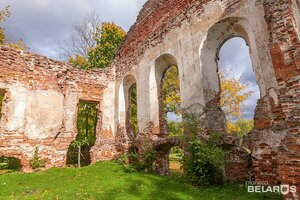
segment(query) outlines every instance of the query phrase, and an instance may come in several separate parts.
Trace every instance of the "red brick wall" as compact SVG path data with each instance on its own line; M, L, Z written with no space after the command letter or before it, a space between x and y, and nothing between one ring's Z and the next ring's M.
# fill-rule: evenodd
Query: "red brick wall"
M300 192L300 118L300 76L300 44L296 28L290 0L278 0L274 1L264 1L265 18L268 25L270 48L277 80L280 86L280 99L283 111L286 117L288 135L282 143L282 146L277 157L279 167L278 169L279 179L281 183L286 184L297 185L299 194ZM292 197L290 195L286 197ZM298 197L293 196L297 199Z
M125 72L130 71L131 67L138 63L147 48L155 45L162 42L162 40L169 31L175 27L180 26L180 23L184 20L186 20L192 16L191 13L198 14L203 12L203 5L212 0L148 0L141 11L139 16L135 24L131 28L123 44L119 50L117 56L115 60L115 65L118 66L116 71L119 76L124 75Z
M84 71L77 69L66 63L55 61L33 53L26 53L5 47L0 47L0 83L5 86L16 84L26 88L30 91L41 90L53 90L62 94L66 97L72 93L76 94L78 99L75 99L73 103L75 108L79 99L98 102L99 113L97 127L98 137L104 138L102 129L102 117L101 104L103 96L103 92L109 82L114 79L112 69ZM31 152L24 152L24 146L30 147L29 149L41 146L46 147L40 152L40 156L46 159L48 168L53 166L60 167L65 166L66 153L61 153L66 150L70 144L76 137L76 116L74 116L74 128L71 133L67 133L63 122L62 126L59 133L50 134L58 137L38 140L29 139L22 131L14 132L9 132L2 126L0 130L0 156L15 157L21 160L24 170L30 170L28 161L32 158L27 154ZM10 112L9 107L8 110L3 110L3 119L5 122L6 112ZM9 100L9 91L6 96ZM102 145L99 141L96 145ZM8 89L6 88L0 88L1 89Z

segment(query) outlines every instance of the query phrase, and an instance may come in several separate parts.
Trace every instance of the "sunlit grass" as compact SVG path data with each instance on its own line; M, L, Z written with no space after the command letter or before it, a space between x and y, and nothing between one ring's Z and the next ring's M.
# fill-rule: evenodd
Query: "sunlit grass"
M130 173L125 172L124 167L114 162L102 162L79 169L72 168L60 169L52 169L42 172L29 174L21 173L13 173L0 175L0 200L13 199L80 199L120 200L161 199L170 199L174 200L178 199L217 200L233 200L237 199L241 200L246 199L254 200L259 199L263 200L272 199L280 199L279 197L257 194L249 194L242 185L234 184L227 184L223 186L219 186L207 188L200 188L194 187L185 179L179 176L169 177L163 177L156 175L136 172Z

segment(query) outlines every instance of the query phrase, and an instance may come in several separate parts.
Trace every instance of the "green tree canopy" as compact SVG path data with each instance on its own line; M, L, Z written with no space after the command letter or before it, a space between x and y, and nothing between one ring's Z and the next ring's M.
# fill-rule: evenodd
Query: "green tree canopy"
M112 22L103 22L101 26L97 28L94 34L94 38L96 42L96 46L89 49L86 57L82 55L75 54L75 57L70 56L69 61L71 63L76 67L83 69L98 68L104 68L110 65L122 41L126 34L126 33L123 29Z
M180 83L179 79L178 68L175 66L171 66L173 67L168 68L163 77L162 82L163 102L165 114L170 112L173 113L178 116L181 116L181 110L180 105L181 107L180 90Z

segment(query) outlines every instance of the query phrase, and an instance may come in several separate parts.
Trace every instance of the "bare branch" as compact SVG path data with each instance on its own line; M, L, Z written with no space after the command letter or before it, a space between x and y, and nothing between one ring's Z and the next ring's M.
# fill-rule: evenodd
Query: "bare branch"
M67 59L71 56L74 56L75 54L86 57L87 55L88 50L95 47L96 46L96 42L94 36L95 33L97 29L100 25L100 21L98 15L93 11L88 13L84 19L80 21L74 23L72 27L73 31L70 35L68 39L62 41L58 41L57 43L58 47L61 51L61 56L63 59Z

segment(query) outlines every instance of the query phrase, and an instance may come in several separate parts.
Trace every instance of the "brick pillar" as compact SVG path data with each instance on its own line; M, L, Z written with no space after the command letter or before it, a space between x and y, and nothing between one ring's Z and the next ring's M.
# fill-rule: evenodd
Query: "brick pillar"
M287 135L282 141L282 144L277 157L279 180L281 184L298 185L298 194L289 194L284 198L299 199L300 187L300 124L300 53L300 47L297 26L291 0L265 0L263 4L265 12L265 19L268 26L269 34L269 46L273 62L276 77L280 87L280 94L279 98L282 106L282 110L285 116Z

